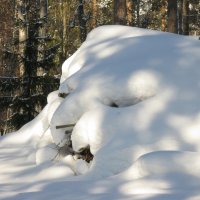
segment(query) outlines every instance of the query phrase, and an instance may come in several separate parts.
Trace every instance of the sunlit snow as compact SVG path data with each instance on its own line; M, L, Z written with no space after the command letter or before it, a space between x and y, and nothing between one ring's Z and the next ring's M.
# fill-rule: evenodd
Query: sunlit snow
M47 98L48 103L41 113L32 121L16 132L2 137L0 141L0 199L55 199L89 199L96 200L119 199L157 200L166 199L195 200L200 198L199 190L200 186L200 88L200 42L189 37L149 30L123 26L102 26L92 31L77 52L63 63L61 82L59 90L51 93ZM68 124L74 124L71 137L73 149L77 152L89 146L94 158L90 163L69 154L65 146L69 139L65 132L67 128L56 128ZM65 98L59 97L59 93L65 94Z

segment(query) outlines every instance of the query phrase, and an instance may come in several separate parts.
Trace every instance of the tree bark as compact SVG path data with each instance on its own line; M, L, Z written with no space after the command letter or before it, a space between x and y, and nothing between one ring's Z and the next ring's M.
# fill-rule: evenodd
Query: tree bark
M177 0L168 0L168 32L177 33L178 33L177 24Z
M48 12L48 0L40 0L40 18L47 18Z
M84 42L86 38L87 34L86 24L86 20L84 18L84 9L83 0L79 0L78 11L77 9L78 13L79 28L80 30L80 38L81 42Z
M136 8L137 16L137 26L140 27L140 0L137 0L137 10Z
M126 7L126 0L114 0L114 24L117 24L126 25L127 10Z
M183 10L183 0L179 0L178 13L178 24L179 34L183 34L183 25L182 27L183 23L183 18L182 14Z
M97 26L97 0L93 0L92 5L92 28L96 28Z
M47 22L48 18L47 19L48 15L48 0L40 0L39 5L39 10L40 8L39 14L40 22L41 20L42 24L39 29L39 37L46 37L46 34L47 30L45 28L44 24ZM44 56L42 52L44 52L45 47L44 46L44 42L40 42L42 43L38 44L38 48L40 49L40 54L38 51L38 58L40 59L44 59ZM37 70L37 76L42 76L45 72L45 71L42 67L38 67Z
M162 0L161 13L161 30L165 32L167 28L167 24L166 15L167 15L166 10L166 0Z
M66 51L65 47L67 34L67 24L68 26L67 21L67 2L63 0L62 1L62 2L59 7L59 12L61 16L59 17L62 19L61 22L61 26L62 26L60 31L61 43L61 49L60 58L61 62L65 62L64 61L66 58Z
M26 17L27 15L25 14L26 10L26 7L23 1L21 0L17 0L16 3L16 17L18 21L21 21L18 31L19 51L21 57L25 57L25 42L27 39L27 28ZM19 68L19 76L22 77L24 75L25 71L25 67L24 62L21 62Z
M132 0L126 0L126 4L127 16L127 24L128 26L132 26L134 23L134 16L133 12L134 4Z
M183 35L189 35L189 0L183 0Z

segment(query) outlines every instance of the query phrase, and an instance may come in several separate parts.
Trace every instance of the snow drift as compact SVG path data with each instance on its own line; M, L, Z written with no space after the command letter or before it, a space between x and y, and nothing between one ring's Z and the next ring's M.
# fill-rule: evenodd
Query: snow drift
M185 36L179 36L174 34L123 26L102 26L92 31L79 49L68 59L63 63L61 82L59 90L50 94L48 98L48 103L39 116L16 133L7 136L0 141L1 148L7 148L9 144L28 145L34 147L33 155L28 159L37 163L38 167L50 161L56 161L69 170L63 172L63 176L81 175L78 180L91 181L109 177L108 182L112 180L117 181L114 187L119 187L122 180L130 182L130 187L149 189L148 179L161 181L174 182L174 174L191 180L188 184L192 182L194 186L200 186L199 172L200 168L200 78L200 42ZM75 124L71 135L72 147L74 151L79 152L88 146L94 157L90 163L69 155L69 151L64 148L69 141L69 137L66 133L67 128L56 128L66 124ZM65 98L59 97L58 93L65 94ZM182 183L179 181L175 183L181 188ZM193 171L189 165L193 162ZM142 181L143 185L136 185Z

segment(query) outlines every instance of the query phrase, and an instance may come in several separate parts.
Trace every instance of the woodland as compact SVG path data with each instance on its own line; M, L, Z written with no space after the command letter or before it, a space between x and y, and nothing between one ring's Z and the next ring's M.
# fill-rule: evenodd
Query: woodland
M38 115L42 109L46 104L46 96L52 91L58 88L60 80L62 63L76 51L86 39L88 33L93 29L100 26L117 24L174 33L199 38L200 34L200 4L199 0L132 0L78 0L74 1L70 0L1 0L0 3L0 131L1 135L18 129Z

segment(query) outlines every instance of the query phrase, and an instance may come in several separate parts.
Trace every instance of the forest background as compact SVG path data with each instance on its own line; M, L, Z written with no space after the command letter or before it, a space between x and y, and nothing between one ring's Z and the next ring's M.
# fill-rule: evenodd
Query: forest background
M200 0L55 0L0 0L0 131L1 135L18 129L37 115L46 104L46 96L52 91L58 89L62 63L76 51L85 40L88 32L99 26L110 24L118 24L170 32L177 34L194 36L199 40L200 32Z

